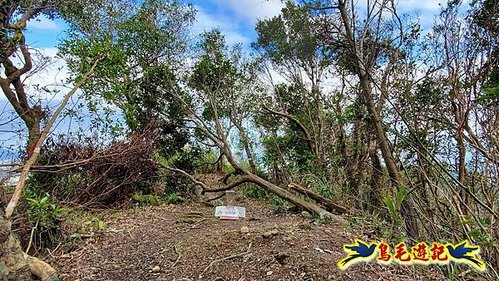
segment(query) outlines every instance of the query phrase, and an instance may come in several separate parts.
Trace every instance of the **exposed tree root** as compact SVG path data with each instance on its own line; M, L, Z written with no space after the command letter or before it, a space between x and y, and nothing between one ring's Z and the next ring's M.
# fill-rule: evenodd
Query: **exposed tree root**
M57 276L56 274L56 270L48 264L39 259L35 257L29 256L25 253L25 258L30 269L31 273L39 278L43 281L48 281Z

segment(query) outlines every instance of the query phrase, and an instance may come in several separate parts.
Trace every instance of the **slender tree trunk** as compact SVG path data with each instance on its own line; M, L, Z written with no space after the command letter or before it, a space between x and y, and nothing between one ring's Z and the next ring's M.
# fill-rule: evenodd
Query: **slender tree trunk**
M222 151L221 154L219 156L218 161L216 165L216 171L221 174L225 173L225 166L224 164L225 160L225 156Z
M360 80L365 103L370 117L379 146L383 156L383 159L386 165L392 184L397 187L399 186L401 182L399 170L393 157L391 149L382 124L381 117L378 113L372 94L372 90L369 79L366 75L360 75Z
M458 157L458 181L462 184L460 185L465 185L466 175L466 148L464 140L463 133L462 129L458 129L457 132ZM463 215L467 215L468 207L468 196L464 189L458 187L459 195L464 202L460 203Z
M240 123L234 120L233 119L233 123L239 131L239 135L243 144L243 147L248 158L248 162L250 167L250 171L255 174L256 174L257 169L256 168L256 163L254 159L254 155L251 148L250 147L250 143L248 135L246 134L244 129Z
M393 157L392 151L388 142L383 126L381 117L374 100L373 95L370 75L372 74L373 65L377 55L377 48L368 49L364 49L366 41L362 39L358 39L355 33L359 30L354 30L352 24L356 19L349 15L346 0L338 0L338 8L345 32L345 39L349 45L350 53L350 58L360 82L361 92L365 104L367 108L369 117L375 132L376 138L384 160L393 187L398 191L403 185L399 170ZM417 236L418 232L418 227L410 213L414 209L409 200L405 199L400 209L405 221L407 232L411 235ZM377 16L381 17L382 12Z
M381 197L382 187L383 169L381 165L381 162L378 155L378 151L377 144L375 140L370 140L369 145L368 151L369 157L371 161L372 171L370 183L370 190L367 197L368 204L367 209L372 211L382 206L382 202Z

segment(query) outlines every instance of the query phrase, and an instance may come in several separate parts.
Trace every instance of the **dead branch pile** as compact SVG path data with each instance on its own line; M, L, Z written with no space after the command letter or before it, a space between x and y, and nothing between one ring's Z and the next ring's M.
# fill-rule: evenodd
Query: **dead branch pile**
M90 208L92 207L107 206L114 203L118 203L130 198L134 191L141 187L146 188L152 181L158 168L153 158L153 149L158 136L155 130L146 130L140 133L132 133L123 140L113 142L105 147L98 147L89 140L83 142L52 142L44 147L40 158L33 170L33 175L30 179L29 186L37 191L45 192L62 202Z

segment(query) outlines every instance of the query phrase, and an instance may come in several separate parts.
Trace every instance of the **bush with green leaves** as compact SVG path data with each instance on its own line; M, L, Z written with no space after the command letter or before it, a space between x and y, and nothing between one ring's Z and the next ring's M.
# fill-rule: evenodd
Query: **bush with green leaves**
M27 215L32 231L32 243L36 249L53 246L55 242L61 239L62 234L60 228L61 225L64 220L64 215L71 209L64 207L62 207L52 198L48 194L38 193L28 188L24 193L24 198L27 204Z
M242 188L240 192L242 196L244 196L250 198L260 199L264 199L268 197L269 193L263 189L255 185L251 184L250 185L246 185Z
M143 194L139 192L133 195L133 202L138 205L151 205L156 206L162 204L161 197L151 194Z

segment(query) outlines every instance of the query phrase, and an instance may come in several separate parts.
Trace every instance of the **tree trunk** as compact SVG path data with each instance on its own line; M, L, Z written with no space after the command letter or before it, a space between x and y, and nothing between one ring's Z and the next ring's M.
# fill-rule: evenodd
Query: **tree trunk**
M250 181L256 184L262 188L267 190L283 199L308 211L319 215L321 219L327 217L332 218L336 218L338 217L316 205L312 203L306 201L298 197L286 190L272 183L265 180L254 174L248 173L249 178L250 176Z
M38 123L38 126L32 126L29 131L30 137L29 143L36 138L35 143L27 161L24 164L20 177L13 194L4 212L0 209L0 275L3 280L32 280L31 272L44 281L48 280L56 275L56 271L49 265L36 258L31 257L24 253L17 238L12 232L11 225L12 216L17 205L20 199L31 168L35 163L40 153L44 141L56 120L72 96L91 75L98 61L96 61L88 72L82 78L66 95L56 110L47 123L44 129L40 132L39 123L42 115L41 108L35 106L32 113L35 114L28 119L27 126L29 122Z
M401 182L399 170L394 160L390 146L384 130L380 115L379 115L373 98L371 85L369 79L366 75L359 75L364 97L364 100L369 113L370 120L371 120L374 127L375 134L381 151L393 186L398 187Z
M225 172L225 166L224 164L225 160L225 156L222 151L221 154L219 156L218 160L216 164L216 171L221 174L224 174Z
M383 205L381 198L382 186L383 170L378 154L377 145L375 140L370 140L368 151L370 160L371 160L372 170L370 185L370 191L368 192L367 199L368 202L367 209L372 211L378 208Z
M31 272L22 250L18 239L11 232L11 221L4 218L3 214L1 214L0 219L0 280L17 280L21 281L28 280L32 280L31 276Z
M322 195L317 194L310 190L295 183L291 183L287 186L294 190L311 198L322 205L326 207L328 211L335 211L339 213L340 214L348 213L348 209L347 208L337 204L326 198L321 196Z
M27 146L27 157L30 157L34 150L37 142L40 136L41 131L40 126L40 118L36 116L34 117L29 119L29 121L25 120L25 123L28 130L28 142L26 148Z
M233 120L233 124L235 125L238 130L241 141L243 143L243 147L248 158L248 162L250 167L251 174L252 173L256 174L257 171L253 153L250 147L250 143L248 135L245 133L244 129L241 124L237 121Z

